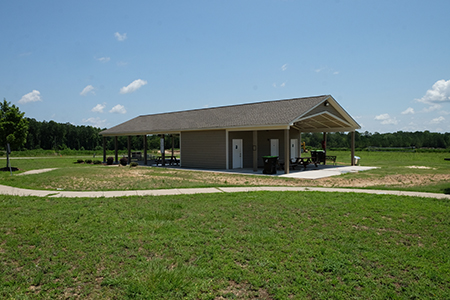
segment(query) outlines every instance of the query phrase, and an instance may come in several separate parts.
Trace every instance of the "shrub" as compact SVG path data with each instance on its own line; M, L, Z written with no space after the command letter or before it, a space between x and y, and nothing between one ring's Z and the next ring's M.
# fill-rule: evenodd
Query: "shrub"
M112 157L108 157L107 160L107 165L112 165L114 161L114 158Z
M127 164L127 158L123 157L119 160L119 161L122 166L126 166Z
M99 160L95 160L94 159L93 164L97 165L103 163Z
M77 159L77 163L82 164L80 163L84 163L84 160L82 159Z
M138 165L138 163L136 162L131 162L130 165L130 167L137 167Z
M92 164L92 160L90 159L86 159L85 162L87 164Z

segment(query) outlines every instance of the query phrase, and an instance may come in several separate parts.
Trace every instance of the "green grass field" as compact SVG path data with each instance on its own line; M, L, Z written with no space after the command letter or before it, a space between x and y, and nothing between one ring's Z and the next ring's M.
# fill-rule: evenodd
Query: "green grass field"
M39 157L27 159L12 158L12 166L21 169L10 176L10 172L0 172L0 179L3 184L23 188L57 190L70 190L74 191L93 190L103 191L108 190L132 190L205 187L282 185L291 186L324 186L370 188L442 193L450 193L450 162L444 160L450 153L356 152L357 156L361 157L360 165L380 167L378 169L352 174L347 174L322 180L305 180L278 178L271 176L249 176L230 174L208 173L192 171L144 167L133 168L125 167L113 167L98 165L75 164L78 157L57 156L53 157ZM337 156L338 165L350 165L350 152L331 152L328 154ZM25 171L45 168L58 168L58 170L41 174L21 176L16 176Z
M0 299L254 299L258 298L267 299L450 299L450 202L443 200L377 195L301 192L254 192L210 195L82 199L63 199L28 197L0 196Z

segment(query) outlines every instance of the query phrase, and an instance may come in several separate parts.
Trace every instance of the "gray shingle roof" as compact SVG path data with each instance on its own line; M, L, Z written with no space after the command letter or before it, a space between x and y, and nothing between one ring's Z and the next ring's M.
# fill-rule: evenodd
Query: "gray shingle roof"
M191 130L214 129L249 127L285 125L289 125L295 120L330 97L329 95L322 95L313 97L299 98L284 100L266 101L262 102L218 107L183 111L139 116L135 118L106 130L101 132L102 135L148 134Z

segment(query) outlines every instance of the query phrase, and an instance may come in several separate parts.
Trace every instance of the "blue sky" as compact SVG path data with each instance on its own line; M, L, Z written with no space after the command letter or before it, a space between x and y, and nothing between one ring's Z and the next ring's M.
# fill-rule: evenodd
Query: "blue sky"
M450 40L448 32L450 27L450 1L383 1L338 1L250 0L158 1L29 1L1 1L2 19L0 57L0 97L19 106L26 116L40 120L104 127L110 127L140 115L199 108L328 94L332 95L362 127L361 131L377 132L416 131L450 132Z

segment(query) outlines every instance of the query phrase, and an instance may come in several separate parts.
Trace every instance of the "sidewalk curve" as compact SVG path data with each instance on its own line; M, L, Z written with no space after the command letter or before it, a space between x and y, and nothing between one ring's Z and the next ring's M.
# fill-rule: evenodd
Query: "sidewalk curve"
M170 189L150 190L111 191L58 191L36 190L18 188L2 185L0 185L0 195L31 196L46 197L65 197L69 198L86 197L91 198L104 197L108 198L112 197L135 196L150 196L171 195L217 193L248 192L257 191L293 191L302 192L306 191L329 192L362 193L368 194L387 195L410 196L431 198L444 199L450 199L450 195L446 194L431 193L404 191L380 190L361 189L339 188L309 187L226 187Z

